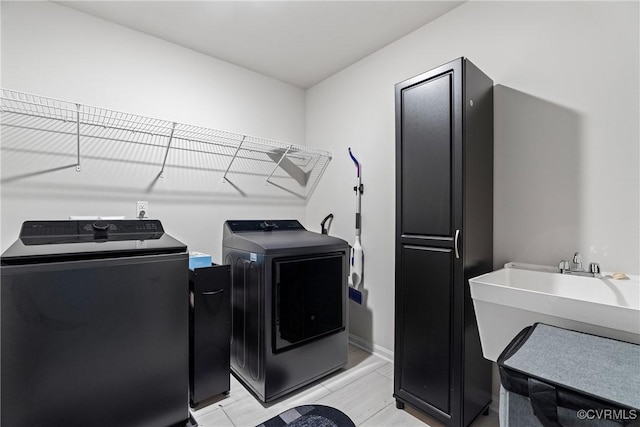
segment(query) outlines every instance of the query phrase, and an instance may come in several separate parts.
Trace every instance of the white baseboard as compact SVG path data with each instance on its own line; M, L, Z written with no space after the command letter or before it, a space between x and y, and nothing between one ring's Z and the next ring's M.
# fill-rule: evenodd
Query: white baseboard
M493 395L492 396L492 401L489 408L490 410L491 411L497 413L495 414L499 414L499 396Z
M349 336L349 342L355 346L360 348L383 359L393 363L394 357L393 352L389 350L357 336L350 333Z

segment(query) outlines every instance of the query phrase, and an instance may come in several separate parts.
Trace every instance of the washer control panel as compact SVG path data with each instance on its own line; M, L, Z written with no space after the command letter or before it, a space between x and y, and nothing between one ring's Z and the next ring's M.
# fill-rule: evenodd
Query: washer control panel
M160 220L69 220L59 221L27 221L23 223L20 234L20 238L25 245L53 244L61 243L88 242L92 241L137 240L159 239L164 233Z

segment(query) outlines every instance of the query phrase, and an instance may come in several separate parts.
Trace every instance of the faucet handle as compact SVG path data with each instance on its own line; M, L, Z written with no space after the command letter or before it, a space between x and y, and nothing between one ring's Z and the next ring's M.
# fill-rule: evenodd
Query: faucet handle
M595 275L598 274L600 274L600 267L598 263L590 263L590 272Z
M559 264L558 269L562 272L565 270L569 270L570 268L569 262L566 260L562 260Z

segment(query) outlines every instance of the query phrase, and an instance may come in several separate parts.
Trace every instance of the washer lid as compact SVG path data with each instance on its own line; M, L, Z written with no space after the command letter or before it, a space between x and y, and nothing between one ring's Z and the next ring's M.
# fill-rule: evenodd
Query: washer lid
M136 220L82 221L64 220L62 221L27 221L23 223L18 240L2 254L2 264L15 264L58 261L63 260L92 259L106 257L127 256L185 252L187 246L165 233L159 220Z

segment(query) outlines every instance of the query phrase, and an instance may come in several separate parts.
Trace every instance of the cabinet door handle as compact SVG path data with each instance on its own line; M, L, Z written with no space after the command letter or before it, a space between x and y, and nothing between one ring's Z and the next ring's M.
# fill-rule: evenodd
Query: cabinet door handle
M218 289L220 290L206 292L202 292L202 295L205 296L209 296L218 294L224 292L224 289Z
M459 241L460 229L456 230L454 241L454 245L455 255L458 260L460 258L459 251Z

